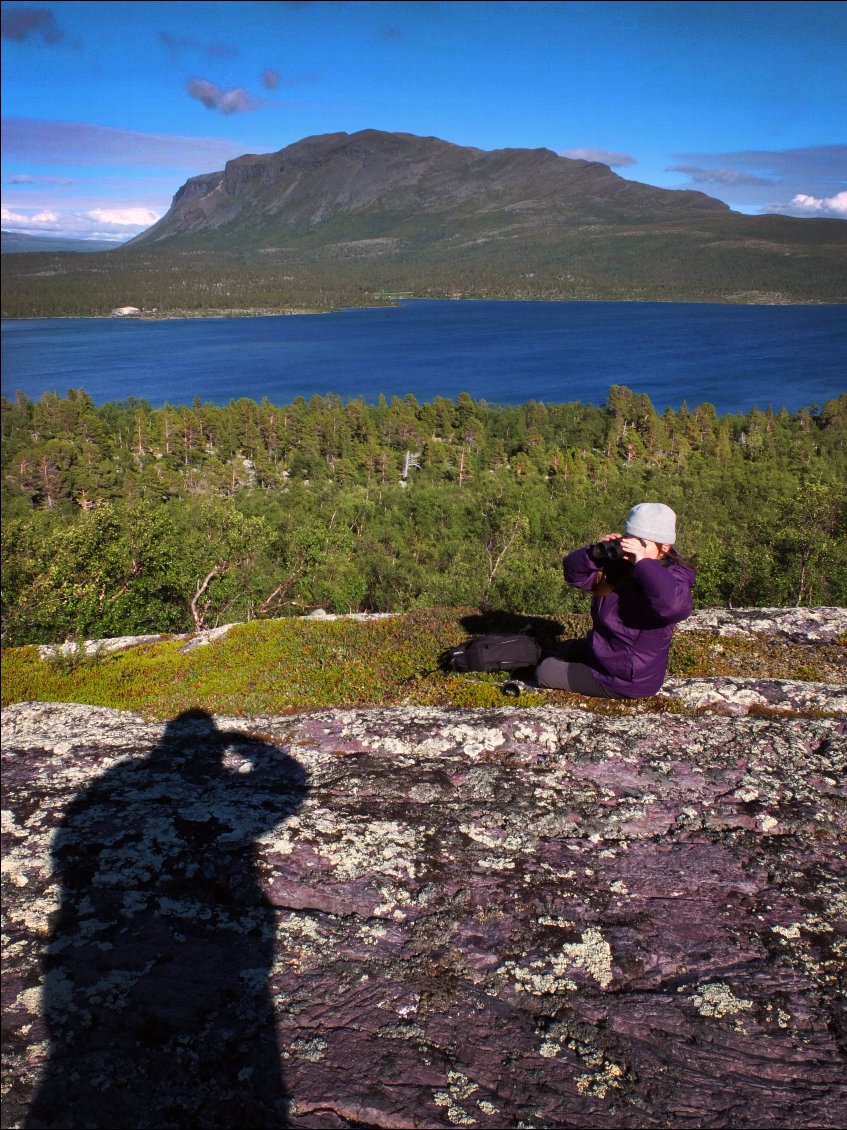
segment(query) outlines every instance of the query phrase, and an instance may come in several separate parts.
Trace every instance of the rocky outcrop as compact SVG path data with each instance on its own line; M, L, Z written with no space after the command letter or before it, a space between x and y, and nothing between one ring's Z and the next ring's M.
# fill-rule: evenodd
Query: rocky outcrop
M659 697L672 699L689 708L738 716L753 713L815 714L847 716L847 687L825 683L791 680L724 677L687 678L667 678Z
M166 633L125 636L78 642L72 640L59 644L37 645L40 657L44 659L79 654L92 657L127 650L134 647L166 640L183 639L187 641L181 651L187 652L206 645L224 637L237 624L229 623L214 628L201 630L191 633ZM319 608L301 619L309 621L330 621L340 619L350 619L362 621L370 621L402 615L398 613L357 613L340 615L327 613L324 609Z
M677 627L679 631L709 631L724 637L741 637L753 634L785 639L796 642L809 643L834 641L847 635L847 607L815 607L709 608L699 610Z
M4 1125L12 1127L559 1127L834 1127L842 1124L847 1094L847 1018L837 982L844 972L847 895L844 852L846 723L825 719L632 714L614 719L553 707L455 711L421 708L321 712L286 718L212 719L198 711L160 726L120 712L77 705L27 704L7 710L4 749Z

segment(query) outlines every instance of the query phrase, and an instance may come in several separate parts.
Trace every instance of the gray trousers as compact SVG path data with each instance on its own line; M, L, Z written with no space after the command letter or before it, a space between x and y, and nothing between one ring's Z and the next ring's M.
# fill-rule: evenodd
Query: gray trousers
M565 690L591 697L612 698L625 697L615 693L597 681L592 670L583 660L586 656L586 641L582 639L563 642L554 655L543 660L536 669L536 681L540 687Z

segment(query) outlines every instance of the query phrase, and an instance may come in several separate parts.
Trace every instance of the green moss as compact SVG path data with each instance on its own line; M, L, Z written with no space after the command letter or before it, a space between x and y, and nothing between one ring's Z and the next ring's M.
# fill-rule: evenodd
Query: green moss
M679 713L680 704L668 699L593 700L562 692L526 693L518 700L503 697L504 674L445 675L438 667L439 654L467 638L462 622L470 610L434 609L377 621L338 620L329 622L294 620L255 621L235 627L223 638L182 655L182 640L160 641L113 654L43 661L35 647L9 648L3 655L2 704L25 701L75 702L125 709L158 718L170 718L195 705L219 714L250 716L343 706L433 705L458 707L569 705L612 716L644 712ZM813 670L822 681L842 682L844 648L836 644L810 647L759 639L717 639L705 632L678 633L672 648L670 674L679 676L738 675L804 679ZM587 627L587 617L569 616L566 631L576 635Z
M704 677L713 676L766 678L833 683L843 683L847 654L842 643L819 644L797 643L769 636L717 637L705 630L676 633L671 648L668 675L676 677Z

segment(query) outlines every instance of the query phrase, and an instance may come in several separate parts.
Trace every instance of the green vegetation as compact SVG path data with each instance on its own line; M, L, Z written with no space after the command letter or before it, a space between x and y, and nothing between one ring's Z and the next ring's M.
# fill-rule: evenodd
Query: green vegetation
M3 255L2 310L4 318L108 316L115 307L133 305L153 316L203 316L264 313L278 314L387 304L359 281L329 267L303 270L284 257L198 251L173 251L131 252L121 249L95 255L60 253L32 253Z
M573 404L494 407L467 397L420 404L412 396L372 405L331 396L280 406L248 400L157 409L140 400L97 407L83 391L3 402L3 642L13 645L142 633L188 631L227 623L300 615L320 606L332 612L395 611L462 606L559 617L585 609L584 597L563 587L560 563L565 552L619 526L633 501L661 498L679 512L682 553L698 566L698 605L847 604L847 396L796 414L760 412L718 418L711 404L657 415L648 398L616 385L602 408Z
M182 640L147 644L120 653L86 657L79 651L42 660L36 647L7 649L3 666L3 704L22 701L76 702L131 710L166 720L195 705L228 716L279 714L303 708L374 705L500 706L509 703L499 689L506 676L489 674L450 676L437 670L439 653L465 639L470 610L439 609L371 622L342 620L326 622L296 620L256 621L233 628L224 638L181 655ZM670 675L746 675L754 669L760 677L803 678L839 682L843 669L843 648L833 645L812 647L769 640L717 640L706 633L677 633L671 653ZM656 698L635 702L588 700L563 692L523 695L521 705L581 705L606 714L681 710L672 700ZM541 635L584 633L589 621L585 613L566 616L560 625L541 625Z
M554 300L634 300L714 302L843 302L847 293L846 225L838 221L723 215L622 225L566 224L496 232L467 216L460 225L418 215L413 233L399 219L392 228L383 212L375 229L368 215L344 215L301 230L283 223L278 232L264 226L227 234L222 230L170 238L166 243L123 248L95 255L52 252L3 256L2 317L107 316L114 307L134 305L155 316L270 313L383 305L395 296Z

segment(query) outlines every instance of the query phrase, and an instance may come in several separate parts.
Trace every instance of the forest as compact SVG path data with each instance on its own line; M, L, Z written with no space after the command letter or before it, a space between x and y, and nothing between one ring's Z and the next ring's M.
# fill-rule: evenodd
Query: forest
M120 247L104 253L39 252L3 255L0 301L3 318L107 316L113 308L132 304L150 317L258 314L384 305L403 294L427 299L455 297L524 300L628 300L763 303L843 302L847 288L842 224L823 220L796 225L786 245L782 217L736 217L732 218L732 238L728 241L722 217L694 225L630 226L622 236L618 228L595 230L596 225L558 230L553 241L545 231L505 240L481 238L481 232L469 227L460 248L429 246L438 224L412 238L382 239L356 217L338 217L309 234L278 233L263 240L280 246L248 247L218 231L141 247Z
M629 507L637 501L662 500L678 511L679 551L697 566L696 605L844 605L847 596L847 395L794 413L761 411L719 417L710 403L657 413L647 396L613 385L602 407L576 403L498 406L466 396L420 403L412 396L370 403L327 396L280 405L239 398L222 407L196 400L192 405L155 408L140 398L97 406L83 390L2 400L3 601L1 638L6 646L139 633L189 631L229 622L328 611L401 611L449 606L561 616L584 608L587 598L564 587L560 560L570 549L620 528Z

